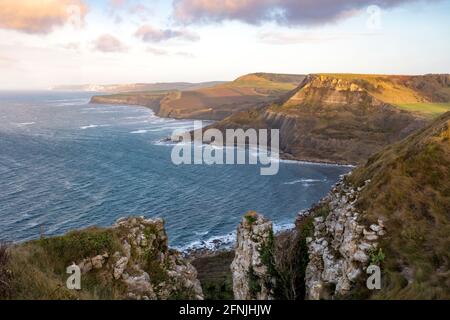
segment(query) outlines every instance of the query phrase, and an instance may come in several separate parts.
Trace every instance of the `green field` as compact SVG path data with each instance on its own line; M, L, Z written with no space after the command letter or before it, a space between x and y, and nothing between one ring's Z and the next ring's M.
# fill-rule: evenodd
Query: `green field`
M421 114L431 118L434 118L448 111L450 111L450 103L416 103L414 104L397 104L396 106L403 110L404 110Z

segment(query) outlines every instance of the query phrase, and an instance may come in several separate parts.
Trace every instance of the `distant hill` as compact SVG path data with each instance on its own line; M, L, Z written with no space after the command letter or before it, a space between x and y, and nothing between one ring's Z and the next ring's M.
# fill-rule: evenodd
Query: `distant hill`
M341 163L362 163L371 155L387 145L398 141L426 124L430 119L450 109L450 75L400 76L336 74L314 74L306 77L300 86L274 103L261 107L239 112L211 126L223 130L230 128L269 128L280 129L281 141L281 149L284 153L284 157L310 161Z
M102 85L96 84L72 85L68 85L56 86L52 88L52 90L59 91L73 91L94 92L117 93L122 92L161 91L190 90L195 90L199 89L214 86L224 82L218 81L212 81L214 82L192 83L183 82L165 83L147 83L125 84Z
M158 93L150 92L137 92L125 94L119 94L108 96L96 96L92 98L92 103L106 103L137 104L151 107L158 115L163 117L197 119L212 120L221 120L231 115L236 112L267 104L279 98L291 90L295 89L303 80L306 77L302 75L291 75L260 73L256 73L241 77L231 82L218 84L210 87L205 87L193 90L167 90Z

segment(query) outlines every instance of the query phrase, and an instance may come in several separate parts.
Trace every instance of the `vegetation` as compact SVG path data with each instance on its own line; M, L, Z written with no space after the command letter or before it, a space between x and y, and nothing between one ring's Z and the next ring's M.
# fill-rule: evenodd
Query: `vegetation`
M355 170L348 179L356 186L362 186L367 179L371 179L371 183L362 192L357 205L367 223L375 222L379 217L385 221L387 233L379 245L384 249L373 258L383 261L383 289L373 298L404 299L450 299L448 270L450 269L450 200L450 113L446 113L427 127L399 143L389 147L369 160L366 165Z
M57 270L59 272L65 272L66 267L72 263L72 262L82 260L83 258L90 257L102 254L106 252L115 252L120 246L117 239L112 230L107 230L95 228L87 229L88 230L70 232L64 236L49 238L43 238L32 243L42 248L48 256L59 258L54 261L58 261Z
M239 78L232 82L225 84L225 86L234 87L241 87L271 90L289 91L295 89L301 82L305 77L302 75L288 75L276 74L258 73L243 76Z
M8 246L0 241L0 300L9 298L11 294L11 276L12 276L11 272L8 268L10 257Z
M261 279L255 274L252 266L251 265L248 271L248 283L250 295L255 299L257 298L257 294L261 292L262 287L261 286Z
M410 104L401 104L395 105L398 107L403 110L420 114L425 116L429 118L435 118L444 113L450 111L450 103L414 103Z
M9 280L9 296L0 294L0 298L23 299L27 300L48 299L52 300L81 299L115 299L121 297L125 289L119 282L113 282L111 272L98 271L94 270L82 277L82 291L71 291L66 288L66 267L77 261L107 252L114 252L118 247L117 237L113 231L94 228L81 231L75 231L59 237L41 239L13 246L8 251L6 265L0 266L0 281L4 270L8 270ZM2 255L0 249L0 261Z
M246 221L249 225L251 225L257 221L257 216L256 212L252 211L251 211L247 213L244 217Z
M226 251L224 252L220 252L212 255L202 256L197 258L192 261L193 266L197 269L199 279L201 283L204 295L206 300L231 300L234 298L232 284L232 276L230 266L234 257L234 251Z
M374 249L371 249L369 252L370 264L372 265L376 265L380 266L383 261L384 261L385 257L385 255L382 249L380 247L378 250Z

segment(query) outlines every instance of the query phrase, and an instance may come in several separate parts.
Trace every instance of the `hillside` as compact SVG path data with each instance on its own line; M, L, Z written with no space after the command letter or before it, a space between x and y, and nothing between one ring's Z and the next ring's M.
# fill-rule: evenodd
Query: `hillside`
M450 75L402 76L317 74L307 76L298 88L276 102L269 105L237 113L211 126L223 130L230 128L268 128L279 129L281 138L280 145L284 157L310 161L361 164L371 155L387 145L400 140L416 130L423 127L432 117L446 111L450 100Z
M154 109L158 116L183 119L221 120L231 115L236 112L249 109L260 105L264 105L277 99L291 90L295 89L305 76L297 75L285 75L261 73L257 73L241 77L232 82L220 84L210 87L187 91L183 90L156 93L140 92L107 96L96 96L92 98L92 103L131 104L135 104L147 106Z
M450 299L450 272L450 125L450 111L423 129L396 144L388 147L368 160L366 164L356 169L339 184L316 206L301 216L297 222L297 240L300 248L300 261L306 261L308 266L298 265L306 289L305 296L310 299L327 299L331 298L348 299ZM379 265L382 271L381 290L367 290L365 270L369 264Z
M169 248L163 220L147 220L141 217L120 218L112 228L92 228L70 232L63 236L41 239L20 244L16 244L8 248L0 244L0 300L8 299L19 300L106 300L127 299L136 300L203 299L202 289L195 268L178 252ZM65 269L75 263L81 272L81 288L77 290L69 290L66 285L66 281L69 277Z
M382 291L375 296L379 298L450 298L450 272L450 153L450 111L440 117L426 128L395 145L389 147L369 160L366 165L354 171L348 181L355 186L361 186L364 181L370 179L370 183L361 194L356 207L363 212L363 218L369 222L379 218L385 219L387 235L380 244L386 254L384 265L386 269L386 284Z

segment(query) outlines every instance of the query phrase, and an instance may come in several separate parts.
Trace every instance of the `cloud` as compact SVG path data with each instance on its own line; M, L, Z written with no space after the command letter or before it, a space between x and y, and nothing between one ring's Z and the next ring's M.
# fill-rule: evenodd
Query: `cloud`
M31 34L47 34L51 32L57 27L61 27L69 23L79 26L83 24L85 16L87 12L87 7L82 0L19 0L0 0L0 28L14 30Z
M122 52L127 50L127 48L120 40L113 36L109 34L105 34L103 35L102 35L94 41L94 45L96 50L107 53L118 52Z
M5 56L0 55L0 66L3 67L9 67L16 63L17 61L15 59Z
M134 15L138 16L141 20L145 20L150 17L154 14L154 11L145 5L141 4L143 3L139 3L132 6L128 9L128 12L132 15Z
M193 54L189 52L179 51L180 52L175 52L174 55L177 56L187 58L193 58L197 57Z
M160 56L165 55L169 55L169 52L167 50L151 47L149 47L145 50L149 53L151 53L151 54Z
M199 40L199 36L195 34L188 31L183 30L163 29L158 29L153 27L149 25L143 25L136 31L135 36L146 42L157 42L166 41L172 39L178 39L191 41L195 41Z
M170 52L170 51L154 47L147 47L146 50L149 53L156 56L175 57L190 58L194 58L197 57L193 54L188 52L182 51Z
M110 0L109 2L110 6L117 8L123 7L127 2L127 0Z
M362 37L375 36L380 34L378 33L370 32L364 33L329 33L306 31L308 32L262 32L258 34L258 37L261 42L273 45L286 45L295 44L316 43L327 42L337 40L342 40L351 39L357 37Z
M81 44L77 42L71 42L61 45L62 48L68 50L72 50L76 51L80 50Z
M174 16L177 21L185 24L203 22L218 22L226 20L236 20L252 24L258 24L269 21L274 21L280 24L287 25L313 25L322 24L339 20L353 15L371 5L376 5L382 8L391 8L402 4L420 1L421 0L174 0ZM422 0L430 2L438 1L440 0Z

